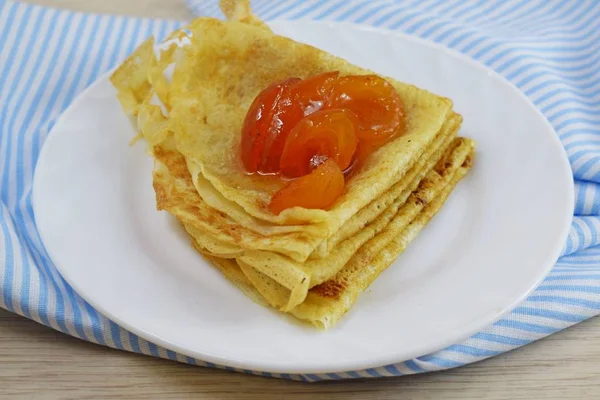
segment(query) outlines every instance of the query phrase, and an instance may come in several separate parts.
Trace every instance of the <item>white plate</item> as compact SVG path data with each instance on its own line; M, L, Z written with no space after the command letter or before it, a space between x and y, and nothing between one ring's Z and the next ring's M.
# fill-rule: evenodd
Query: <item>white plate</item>
M293 373L337 372L386 365L429 353L462 340L491 324L525 298L544 277L556 260L567 235L573 208L573 181L566 155L550 125L520 92L496 74L469 59L414 37L338 24L287 22L271 24L277 32L312 44L374 70L420 86L454 99L456 110L465 116L461 134L479 141L474 169L452 194L444 208L390 268L383 273L335 328L323 334L250 301L191 249L188 240L166 212L157 212L151 181L152 162L140 144L132 148L128 144L134 133L105 75L74 102L53 129L40 156L34 182L34 204L37 223L47 249L62 275L84 299L109 318L140 336L174 351L218 364L261 371Z

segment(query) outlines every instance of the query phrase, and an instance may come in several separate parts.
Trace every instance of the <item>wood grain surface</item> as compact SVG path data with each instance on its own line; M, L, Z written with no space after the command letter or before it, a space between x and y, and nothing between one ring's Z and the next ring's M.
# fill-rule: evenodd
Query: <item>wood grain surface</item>
M512 400L524 399L579 400L600 398L600 318L589 321L530 345L485 361L457 369L428 374L395 378L306 384L252 376L185 365L170 361L110 349L67 336L8 312L0 311L0 399L7 399L199 399L346 399L390 399L394 398L416 400L450 399L461 400L481 399Z
M398 378L307 384L270 379L196 367L110 349L70 337L0 309L0 399L7 399L249 399L389 399L393 398L422 400L431 399L455 399L459 400L482 399L555 399L560 400L600 399L600 319L594 319L530 345L485 361L450 371ZM182 19L190 17L182 0L34 0L33 3L75 10Z

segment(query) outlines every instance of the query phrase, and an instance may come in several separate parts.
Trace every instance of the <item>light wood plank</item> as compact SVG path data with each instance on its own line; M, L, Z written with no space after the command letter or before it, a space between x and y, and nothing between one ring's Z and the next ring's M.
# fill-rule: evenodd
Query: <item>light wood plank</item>
M70 337L5 311L0 311L0 398L15 399L63 399L112 398L145 399L151 398L170 399L207 398L214 399L310 399L321 398L336 399L393 398L401 394L403 399L509 399L513 400L539 398L560 400L598 398L600 391L600 319L591 320L570 329L509 353L466 367L442 372L397 378L310 384L283 381L185 365L170 361L109 349Z

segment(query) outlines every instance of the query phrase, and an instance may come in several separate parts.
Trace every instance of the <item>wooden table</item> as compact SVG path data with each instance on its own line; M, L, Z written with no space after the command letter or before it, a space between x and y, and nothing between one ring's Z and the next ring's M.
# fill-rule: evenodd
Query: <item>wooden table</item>
M458 369L437 373L389 379L307 384L283 381L194 367L160 359L113 350L72 338L5 311L0 311L0 399L86 399L90 398L165 399L208 398L213 399L363 399L367 398L438 399L527 399L536 398L565 400L600 398L600 319L592 320L528 346L483 362ZM35 3L78 10L185 19L189 16L182 0L34 0Z

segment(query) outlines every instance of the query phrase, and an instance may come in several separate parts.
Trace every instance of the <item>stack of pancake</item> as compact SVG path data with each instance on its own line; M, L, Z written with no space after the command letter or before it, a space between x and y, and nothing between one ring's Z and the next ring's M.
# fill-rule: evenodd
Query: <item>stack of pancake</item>
M442 206L453 189L471 167L475 145L472 140L456 137L463 118L453 111L451 100L387 77L402 99L406 115L406 132L371 154L362 166L347 179L344 194L327 210L292 207L275 216L269 209L270 198L286 184L279 176L249 174L244 171L240 154L241 128L248 108L259 92L272 83L291 77L303 78L328 71L340 71L341 75L373 73L316 48L276 35L252 14L247 1L221 1L228 21L200 17L174 33L164 43L156 44L152 38L141 45L110 77L124 110L133 117L138 131L154 161L153 182L158 210L166 210L178 219L188 233L195 248L246 294L258 303L270 306L324 329L331 327L350 309L360 295L404 250ZM395 267L402 268L401 258Z

